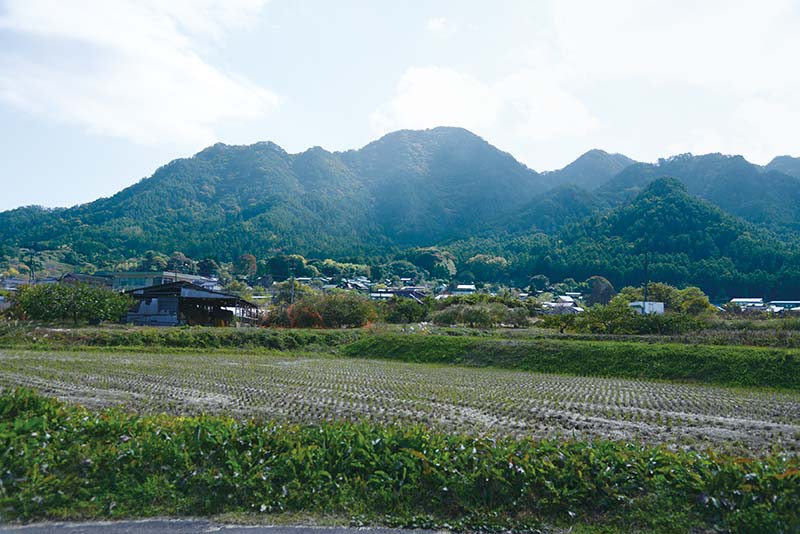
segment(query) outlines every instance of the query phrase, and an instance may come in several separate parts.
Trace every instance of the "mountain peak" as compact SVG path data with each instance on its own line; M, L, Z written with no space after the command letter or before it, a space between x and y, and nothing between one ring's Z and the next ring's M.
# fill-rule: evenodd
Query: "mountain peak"
M771 170L778 171L796 178L800 178L800 157L794 157L787 155L778 156L768 163L766 167L767 170Z
M576 185L586 189L594 189L607 181L629 166L637 162L624 155L616 153L609 153L600 149L591 149L583 154L574 161L562 169L545 173L553 186L568 184Z

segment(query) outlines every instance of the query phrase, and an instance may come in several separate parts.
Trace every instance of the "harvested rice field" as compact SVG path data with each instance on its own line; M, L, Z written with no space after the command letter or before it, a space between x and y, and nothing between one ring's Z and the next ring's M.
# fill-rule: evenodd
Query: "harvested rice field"
M329 420L368 421L378 423L421 423L440 430L524 437L605 438L700 450L708 448L739 454L755 455L775 450L794 455L800 450L800 394L753 391L696 385L607 378L576 377L501 370L413 364L386 361L337 358L308 354L180 354L51 352L0 350L0 388L27 386L43 394L93 407L119 406L138 412L183 415L209 413L301 423Z

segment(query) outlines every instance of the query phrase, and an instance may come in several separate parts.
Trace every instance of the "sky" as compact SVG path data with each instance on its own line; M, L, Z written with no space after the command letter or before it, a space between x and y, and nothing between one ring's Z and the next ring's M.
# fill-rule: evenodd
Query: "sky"
M559 169L594 147L646 161L686 152L740 154L761 165L778 155L800 155L800 67L800 2L793 0L706 0L702 1L591 0L407 0L0 0L0 211L24 205L69 206L108 196L146 177L171 160L191 156L212 143L247 144L269 140L294 153L317 145L333 151L358 148L393 130L447 125L467 128L537 171Z

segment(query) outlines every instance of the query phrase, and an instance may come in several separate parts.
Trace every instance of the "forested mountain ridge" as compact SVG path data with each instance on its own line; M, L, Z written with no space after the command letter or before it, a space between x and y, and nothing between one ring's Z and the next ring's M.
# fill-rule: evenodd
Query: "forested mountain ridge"
M741 156L727 156L720 154L710 154L699 156L686 154L660 160L657 164L638 163L630 165L595 191L609 205L614 206L631 199L656 178L672 177L681 181L690 193L711 202L724 210L757 224L779 231L800 231L800 179L775 170L761 168L747 161Z
M460 265L470 266L466 259L473 255L487 252L508 262L506 273L512 279L520 280L532 274L543 274L553 280L571 279L582 280L599 273L611 280L615 286L643 284L645 257L649 259L649 279L679 285L697 285L716 299L735 295L751 295L793 298L800 298L800 255L795 247L780 242L767 230L727 213L710 203L690 194L681 182L672 178L661 178L653 181L628 202L611 209L605 209L566 225L550 235L531 231L507 236L501 241L485 237L453 243L449 248L457 254Z
M770 232L731 214L691 194L684 184L673 178L660 178L647 185L633 201L565 228L560 234L566 248L576 259L566 269L581 276L603 271L616 280L624 280L626 285L643 283L645 255L650 258L650 278L680 285L689 284L698 285L712 295L719 296L735 291L739 294L777 295L781 293L796 295L800 290L800 256L795 248L778 242Z
M247 146L214 145L189 158L174 160L146 178L111 197L67 209L20 208L0 213L0 256L19 258L19 248L69 251L68 264L112 267L119 262L133 266L147 250L168 254L178 250L192 258L229 262L247 253L264 259L277 254L295 254L379 266L414 259L417 247L435 247L453 259L452 273L524 285L532 274L543 274L555 280L604 274L618 284L636 283L641 274L647 241L655 278L678 285L695 282L712 293L784 290L800 292L796 229L800 229L800 180L773 168L756 167L737 155L676 156L653 164L637 163L624 156L593 150L559 171L539 174L465 129L439 127L431 130L394 132L357 150L332 152L316 147L295 155L268 141ZM792 164L793 158L776 158L771 167ZM596 188L590 189L618 169L622 169ZM649 242L640 232L651 231Z
M110 197L65 210L50 211L30 207L0 214L0 221L8 221L1 236L3 245L54 248L66 244L90 258L119 252L125 256L150 250L182 250L193 256L215 256L228 260L246 251L286 250L310 255L353 256L382 253L395 248L431 244L465 236L489 219L513 210L544 189L540 175L468 131L458 128L436 128L431 130L394 132L358 150L335 154L317 147L299 154L290 154L269 141L248 146L213 145L190 158L176 160L158 169L152 176ZM36 224L26 224L34 217Z
M768 170L778 171L788 175L800 178L800 157L793 157L784 155L775 157L771 162L767 164L765 168Z

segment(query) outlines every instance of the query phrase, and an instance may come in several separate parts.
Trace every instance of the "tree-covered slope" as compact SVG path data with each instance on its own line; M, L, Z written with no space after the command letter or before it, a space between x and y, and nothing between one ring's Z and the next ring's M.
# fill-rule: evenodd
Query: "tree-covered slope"
M505 215L490 227L491 231L506 231L510 233L529 232L538 232L552 233L556 232L567 224L576 222L592 214L602 207L596 196L582 188L572 185L562 185L541 193L509 214Z
M800 179L800 157L793 157L786 155L775 157L766 167L766 169L780 172Z
M726 156L719 154L696 156L687 154L661 160L656 164L639 163L629 166L599 188L596 193L613 205L632 198L654 179L669 176L680 180L690 193L711 202L721 208L748 221L776 230L800 231L800 179L774 170L764 170L748 162L742 156Z
M510 154L497 150L482 139L461 128L437 128L424 131L407 130L391 133L359 150L342 153L342 159L363 176L365 185L375 203L376 219L380 221L383 232L399 244L407 246L432 243L467 235L484 227L486 222L504 213L510 213L543 190L545 185L540 175L516 161Z
M432 130L395 132L359 150L335 154L316 147L300 154L289 154L272 142L243 146L214 145L190 158L176 160L157 170L155 174L113 196L70 209L49 211L30 207L0 214L0 220L5 222L0 238L7 245L53 248L66 244L88 257L135 254L148 250L180 250L195 257L212 256L227 260L244 252L265 253L276 250L335 257L383 253L397 247L426 245L465 236L499 214L509 212L537 194L543 186L539 175L473 134L458 128L437 128Z
M686 186L675 178L661 178L650 183L630 202L567 227L559 234L563 244L556 256L563 258L563 269L578 278L602 272L619 284L638 284L643 282L645 255L650 259L649 278L681 285L689 283L701 286L713 295L735 291L745 294L762 293L782 280L789 284L800 283L797 270L800 258L786 246L776 241L770 233L723 211L717 207L690 194ZM785 287L797 294L798 287Z

